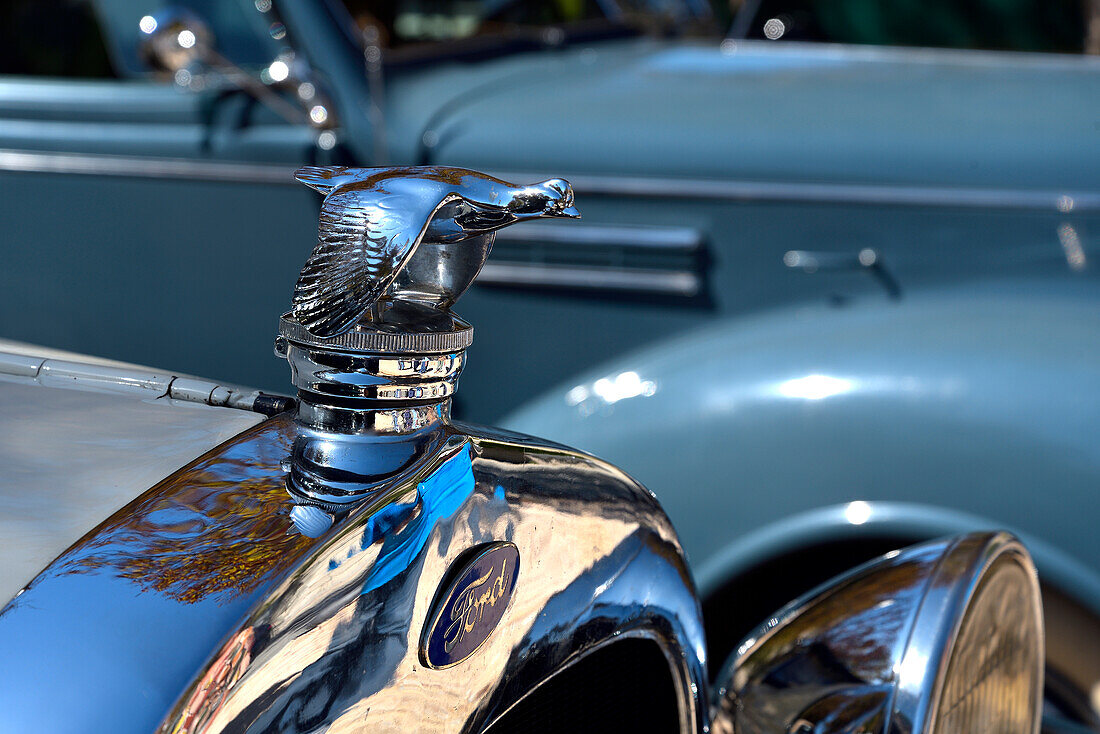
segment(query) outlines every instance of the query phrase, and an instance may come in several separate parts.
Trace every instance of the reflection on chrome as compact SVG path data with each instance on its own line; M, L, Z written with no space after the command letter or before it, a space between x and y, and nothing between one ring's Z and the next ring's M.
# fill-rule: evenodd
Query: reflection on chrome
M16 671L0 687L4 726L16 732L69 730L192 733L283 731L481 732L532 691L586 656L641 637L652 648L671 716L682 732L704 731L708 708L702 619L679 540L654 497L623 472L592 457L553 444L450 421L450 403L472 328L447 310L481 268L485 230L546 214L546 188L557 192L551 212L572 214L571 190L560 180L519 192L517 209L485 215L456 201L466 182L490 198L502 183L464 171L433 168L390 171L383 192L356 192L393 211L411 204L408 197L379 200L393 187L434 197L448 181L446 212L414 207L418 218L391 219L392 234L420 238L427 228L451 244L468 234L480 239L465 258L431 240L419 260L406 258L385 275L397 285L378 317L328 339L314 337L289 315L281 319L277 353L290 361L299 401L295 413L283 412L228 441L163 480L73 545L0 612L0 666ZM471 631L460 657L441 663L427 655L434 602L481 548L508 546L517 574L492 602L493 628ZM341 175L366 176L363 171L308 169L318 187ZM636 376L616 382L623 391L645 390ZM427 294L435 303L412 303L396 296Z
M267 72L272 82L281 82L286 80L290 73L290 69L287 63L282 60L276 60L269 65Z
M73 547L34 581L0 616L0 664L22 670L0 687L0 703L13 730L49 731L69 728L74 721L113 722L96 730L186 732L297 730L359 731L473 731L480 730L541 682L579 657L625 637L642 636L661 646L673 672L682 731L701 731L707 710L702 626L690 576L673 530L654 499L624 473L591 457L480 428L462 427L466 449L453 460L431 461L385 498L359 505L314 539L295 532L281 464L299 429L285 414L268 421L170 477ZM419 645L435 594L453 565L468 548L496 541L514 542L523 561L513 597L499 625L478 651L453 669L431 670L420 662Z
M985 731L1038 732L1043 676L1042 614L1037 577L1029 556L1017 540L1004 533L979 533L920 545L891 554L836 579L786 607L743 642L718 679L713 733L763 734L767 732L844 733L934 732L944 734Z
M311 504L298 504L290 509L289 516L296 530L302 535L309 538L317 538L330 528L335 520L335 516L319 507Z

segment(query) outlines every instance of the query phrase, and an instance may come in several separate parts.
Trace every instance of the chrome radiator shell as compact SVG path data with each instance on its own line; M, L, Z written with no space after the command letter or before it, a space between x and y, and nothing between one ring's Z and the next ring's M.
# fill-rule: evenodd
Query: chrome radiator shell
M285 486L284 462L296 432L291 417L284 415L270 419L173 474L116 514L62 555L0 613L0 659L11 674L0 692L0 705L11 729L47 731L88 730L190 732L265 731L476 731L491 723L527 691L586 653L628 635L656 640L668 659L680 702L681 731L702 731L707 708L704 642L699 607L678 539L653 496L620 471L585 454L513 434L459 424L449 425L449 446L413 476L350 510L316 539L298 533L289 514L295 505ZM432 670L419 659L422 634L449 570L469 549L499 541L514 542L521 558L518 579L504 616L477 652L452 668Z

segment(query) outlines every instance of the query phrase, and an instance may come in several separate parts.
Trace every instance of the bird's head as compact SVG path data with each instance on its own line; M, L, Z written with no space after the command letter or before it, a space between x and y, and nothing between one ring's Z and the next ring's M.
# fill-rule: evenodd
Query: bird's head
M579 218L580 214L574 205L574 195L570 184L563 179L555 178L524 187L515 194L506 209L518 219L529 219L547 217Z
M535 185L543 191L546 197L543 216L577 218L581 216L579 211L574 205L574 192L568 181L558 178L553 178Z

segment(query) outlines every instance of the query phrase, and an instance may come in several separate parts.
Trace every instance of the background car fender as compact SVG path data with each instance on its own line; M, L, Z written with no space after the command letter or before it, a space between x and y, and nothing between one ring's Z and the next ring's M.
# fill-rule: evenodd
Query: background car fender
M695 570L700 595L705 598L717 592L728 580L745 574L779 556L795 550L806 551L840 541L864 541L872 543L881 538L896 538L909 543L924 539L1001 529L1017 534L1026 545L1046 583L1057 588L1072 590L1073 596L1095 610L1100 609L1100 575L1045 541L1005 526L992 519L944 508L911 503L857 502L818 508L798 513L734 539Z
M1003 281L909 296L898 302L792 308L742 320L731 320L655 345L545 395L504 422L510 428L566 442L619 464L656 493L678 528L702 588L711 648L720 657L713 619L718 608L731 634L774 610L768 588L782 588L788 597L800 582L809 586L874 554L924 538L983 527L1011 527L1033 544L1042 577L1092 615L1100 614L1100 539L1095 532L1100 466L1100 313L1094 288ZM722 586L737 576L741 582L736 603L719 599ZM833 505L820 516L801 513Z

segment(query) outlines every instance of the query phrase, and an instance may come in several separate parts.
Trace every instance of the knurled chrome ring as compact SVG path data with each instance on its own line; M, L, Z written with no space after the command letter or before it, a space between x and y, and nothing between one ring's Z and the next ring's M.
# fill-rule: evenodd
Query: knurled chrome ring
M362 324L347 332L328 338L314 336L288 313L280 318L279 335L291 342L310 347L342 352L401 355L440 354L462 351L469 347L473 340L473 326L451 314L453 329L448 331L430 332L396 332L371 329L369 325Z

